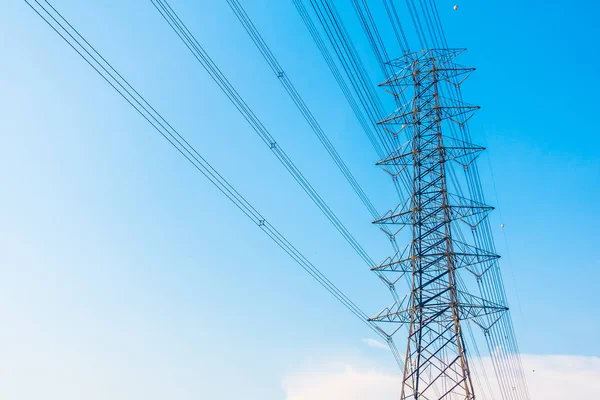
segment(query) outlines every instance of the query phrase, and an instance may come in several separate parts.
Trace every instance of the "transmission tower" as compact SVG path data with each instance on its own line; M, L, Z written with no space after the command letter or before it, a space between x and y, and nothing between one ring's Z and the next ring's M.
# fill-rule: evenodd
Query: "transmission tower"
M378 163L403 172L412 186L410 198L373 222L377 224L392 224L411 227L411 240L408 246L372 269L378 273L398 275L403 274L407 277L410 294L386 308L371 320L381 323L401 324L409 328L402 385L401 399L474 399L475 395L463 335L463 323L470 319L487 331L508 308L469 293L457 271L466 269L479 279L497 261L498 256L456 239L462 235L461 223L473 232L493 208L448 191L450 162L457 163L466 170L484 148L460 140L446 132L448 124L464 125L478 108L441 95L442 82L460 85L474 69L455 64L454 60L463 50L458 48L410 53L390 63L395 74L381 84L398 99L400 94L411 99L379 123L394 135L407 137L408 141ZM391 336L401 329L396 327Z

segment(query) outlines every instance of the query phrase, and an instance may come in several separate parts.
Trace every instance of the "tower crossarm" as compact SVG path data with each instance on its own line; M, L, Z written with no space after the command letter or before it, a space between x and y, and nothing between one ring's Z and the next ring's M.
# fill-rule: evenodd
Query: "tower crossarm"
M443 157L439 162L455 161L465 167L471 164L485 148L480 146L475 145L450 137L444 136L443 140L445 144L444 149ZM401 146L384 159L376 163L378 165L392 165L404 167L413 165L413 160L415 157L424 158L430 158L439 148L428 149L426 154L416 154L419 150L413 149L411 140ZM433 141L437 140L434 134L428 140Z
M421 270L424 271L445 259L452 257L454 268L465 268L477 276L483 274L490 264L500 258L500 256L468 244L457 240L453 240L453 251L449 251L441 246L445 241L445 237L437 243L438 249L422 255L414 255L409 251L412 247L410 244L403 250L396 253L393 257L389 257L378 265L371 268L374 271L400 273L413 273L413 263L421 266ZM485 266L479 269L475 268L483 264Z
M443 196L438 190L430 197L423 200L424 204L419 206L406 202L389 211L380 218L372 222L376 224L413 225L414 214L424 214L427 220L440 215L440 210L448 210L447 218L451 221L460 220L472 227L476 227L494 208L457 195L447 194L447 197L453 200L454 204L440 204L436 201Z

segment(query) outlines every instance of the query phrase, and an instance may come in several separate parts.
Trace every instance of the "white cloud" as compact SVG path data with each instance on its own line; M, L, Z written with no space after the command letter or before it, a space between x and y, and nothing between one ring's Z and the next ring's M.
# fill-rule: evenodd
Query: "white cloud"
M401 375L399 371L382 371L371 368L366 369L345 363L331 363L322 367L297 372L286 377L282 383L287 400L333 400L337 399L352 400L371 398L397 400L399 396ZM522 355L522 361L532 400L596 399L600 399L600 357L567 356L555 355ZM490 378L494 376L489 359L483 358L483 362Z
M337 399L352 400L363 400L367 398L390 399L397 399L400 387L400 374L388 373L372 369L366 370L359 370L350 365L344 364L331 364L321 370L314 370L301 372L285 378L282 384L287 400L333 400Z
M381 349L389 350L389 346L385 344L374 339L366 338L362 339L362 341L370 347Z
M522 357L523 364L530 392L533 399L555 400L562 399L600 399L600 357L566 356L539 356L527 355Z

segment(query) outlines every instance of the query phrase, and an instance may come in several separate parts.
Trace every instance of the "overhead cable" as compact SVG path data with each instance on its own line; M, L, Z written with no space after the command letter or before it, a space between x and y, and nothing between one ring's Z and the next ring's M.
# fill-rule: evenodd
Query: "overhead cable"
M322 198L278 143L269 131L244 100L218 67L168 3L164 0L150 0L157 10L197 60L209 74L263 141L291 175L355 251L370 267L375 265L373 260Z
M46 0L23 0L66 42L161 135L224 195L312 277L352 313L384 340L388 339L387 335L374 323L368 320L368 316L316 267L272 225L220 174L211 165L199 152L143 98L84 37Z

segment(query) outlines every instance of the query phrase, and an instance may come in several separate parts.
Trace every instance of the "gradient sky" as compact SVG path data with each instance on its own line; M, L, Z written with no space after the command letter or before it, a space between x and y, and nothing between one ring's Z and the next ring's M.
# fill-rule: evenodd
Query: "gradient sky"
M133 399L235 399L282 399L285 395L281 382L294 371L341 358L366 366L393 370L392 354L364 344L373 335L253 225L138 115L22 1L10 1L0 15L0 118L2 122L0 166L1 305L3 320L0 337L0 396L13 399ZM596 207L600 193L600 143L596 123L600 70L597 50L599 4L595 2L522 1L486 2L466 0L455 13L450 2L438 2L450 45L470 49L460 62L478 69L463 87L466 102L483 106L471 123L474 141L491 149L480 161L487 201L498 208L492 219L521 352L530 355L600 356L599 267L595 241L600 220ZM154 9L150 1L96 1L56 0L52 3L216 168L331 279L370 314L391 302L383 287L294 182ZM391 250L364 209L251 42L225 1L171 0L171 4L247 102L336 213L375 259L384 259ZM241 1L323 128L379 210L393 207L393 191L388 178L374 164L376 157L290 1ZM348 0L336 0L374 80L381 80Z

